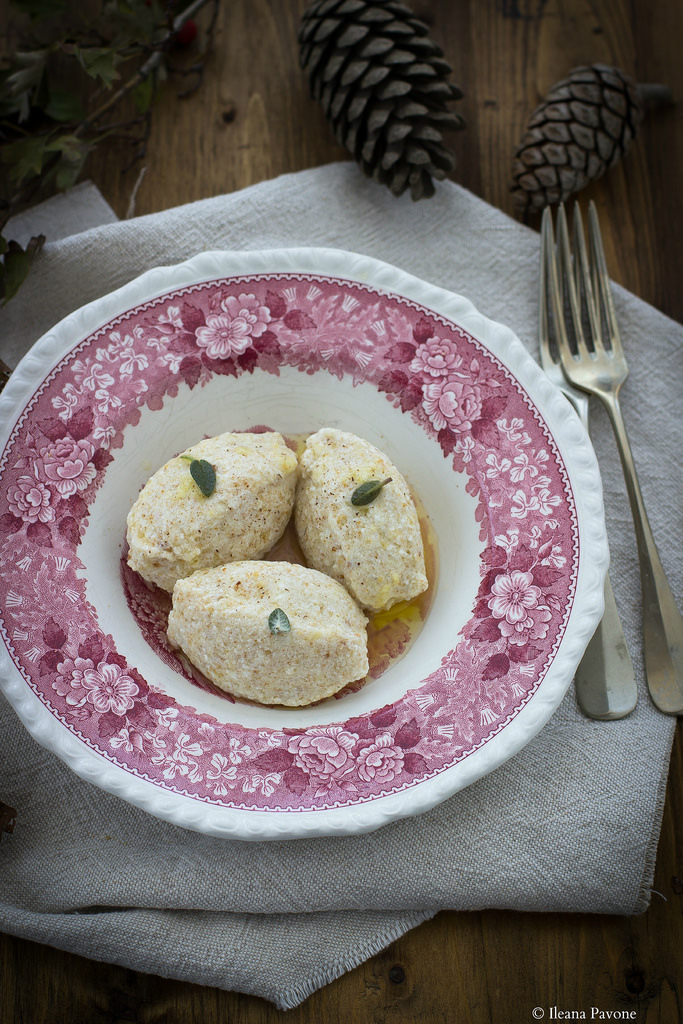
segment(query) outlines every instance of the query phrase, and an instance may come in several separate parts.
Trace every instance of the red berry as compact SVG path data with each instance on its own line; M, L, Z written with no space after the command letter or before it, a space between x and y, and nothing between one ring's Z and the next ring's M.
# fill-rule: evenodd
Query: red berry
M177 45L182 46L190 46L197 36L197 27L196 22L192 19L188 19L174 35L174 40Z

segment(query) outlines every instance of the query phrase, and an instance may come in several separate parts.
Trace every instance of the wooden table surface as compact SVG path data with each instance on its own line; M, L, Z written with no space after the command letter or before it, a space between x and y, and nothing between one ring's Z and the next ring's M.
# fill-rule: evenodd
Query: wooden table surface
M552 1007L590 1020L593 1006L604 1015L633 1010L639 1024L683 1023L683 770L679 733L673 756L650 910L636 918L485 911L467 914L444 911L285 1014L263 1000L144 975L1 935L0 1021L4 1024L157 1024L255 1024L451 1022L523 1024L539 1006L550 1020ZM515 213L509 189L511 159L529 116L551 85L575 66L599 61L621 67L639 81L668 83L678 103L649 112L630 154L582 194L598 202L612 277L678 322L683 322L683 189L683 3L672 0L414 0L412 10L429 23L431 36L440 44L466 97L458 106L468 126L452 140L458 162L453 179L507 213ZM298 65L296 35L305 0L224 0L220 8L212 55L200 91L180 102L171 83L156 108L141 181L138 165L123 173L121 152L96 152L87 172L120 217L127 215L136 181L135 212L141 214L238 189L273 176L348 158L335 141Z

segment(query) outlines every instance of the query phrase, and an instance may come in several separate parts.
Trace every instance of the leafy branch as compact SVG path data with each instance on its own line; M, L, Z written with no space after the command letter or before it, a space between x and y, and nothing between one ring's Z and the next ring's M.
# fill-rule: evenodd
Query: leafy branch
M151 110L161 84L171 75L193 75L195 84L179 95L186 96L200 87L221 0L99 0L99 4L73 4L68 0L11 0L12 15L25 26L25 38L0 69L0 304L8 302L21 285L45 240L43 235L33 236L25 247L5 236L5 227L12 216L43 195L71 188L81 176L89 154L107 138L127 139L137 147L132 162L144 157L151 129ZM174 58L183 47L197 57L190 67L174 66ZM197 39L196 15L210 4L210 17L201 37Z

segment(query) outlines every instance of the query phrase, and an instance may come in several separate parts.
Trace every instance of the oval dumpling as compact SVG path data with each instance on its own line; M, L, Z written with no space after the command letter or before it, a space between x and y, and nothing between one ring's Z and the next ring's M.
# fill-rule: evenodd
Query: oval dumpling
M374 612L386 610L402 600L409 600L427 589L428 583L418 514L406 481L397 469L379 449L355 434L331 428L323 428L309 437L301 457L295 509L296 531L307 563L342 583L364 609ZM389 480L369 504L355 506L350 499L359 486L373 480Z
M297 459L278 432L226 433L199 442L170 460L153 475L142 489L127 518L128 564L146 580L171 593L176 581L198 570L237 560L262 558L279 539L284 531L292 511L298 472ZM192 460L204 460L215 469L215 489L208 497L203 493L190 472Z
M341 585L315 570L290 562L242 561L201 571L176 583L168 625L168 637L212 683L231 694L269 705L303 706L330 696L347 684L364 678L368 670L366 617Z

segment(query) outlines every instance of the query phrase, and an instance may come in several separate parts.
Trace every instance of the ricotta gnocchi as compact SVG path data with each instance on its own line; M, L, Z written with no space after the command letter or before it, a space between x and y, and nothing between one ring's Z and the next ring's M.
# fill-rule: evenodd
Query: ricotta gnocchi
M175 583L167 634L172 645L180 648L214 685L236 696L270 705L303 706L330 696L348 683L364 678L368 671L366 617L341 584L320 572L294 563L245 560L203 570Z
M342 583L363 608L373 612L386 610L400 601L414 598L428 588L423 545L417 511L405 478L381 451L355 434L331 428L324 428L309 436L301 458L295 508L296 531L307 563ZM354 505L351 500L355 490L373 480L388 481L368 504Z
M296 457L278 432L226 433L199 442L165 464L146 483L127 517L128 564L145 579L171 593L176 581L196 571L236 560L261 559L280 538L291 515L294 500L298 466ZM215 489L207 498L191 475L190 467L193 460L205 460L215 469Z

